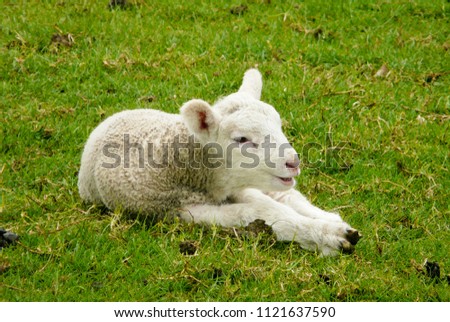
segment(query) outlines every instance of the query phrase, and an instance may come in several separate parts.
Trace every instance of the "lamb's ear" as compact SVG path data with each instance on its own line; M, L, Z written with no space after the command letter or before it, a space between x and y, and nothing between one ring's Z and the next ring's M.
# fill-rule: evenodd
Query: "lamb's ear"
M258 100L260 100L262 88L262 77L260 72L256 69L250 69L246 71L244 75L243 82L238 92L243 92L249 94L253 97Z
M207 102L198 99L194 99L185 103L181 108L180 112L185 123L189 131L202 141L205 142L217 133L220 117L211 107Z

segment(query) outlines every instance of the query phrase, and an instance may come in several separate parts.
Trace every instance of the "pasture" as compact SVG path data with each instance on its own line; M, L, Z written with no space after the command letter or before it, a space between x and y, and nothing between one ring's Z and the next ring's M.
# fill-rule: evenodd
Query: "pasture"
M0 108L1 130L0 163L0 227L20 235L18 243L0 250L0 301L450 301L450 136L450 3L444 0L340 1L160 1L128 0L126 5L108 5L108 1L73 0L19 1L1 0L0 53ZM82 149L90 132L105 118L123 109L152 108L176 113L184 102L197 97L212 103L219 97L238 90L245 69L257 66L264 80L262 99L276 108L283 118L285 133L303 160L297 187L318 207L339 212L345 220L364 235L353 254L327 258L301 249L294 243L275 242L269 233L196 226L183 223L147 223L143 217L133 221L118 211L113 212L83 204L77 192L77 177ZM439 264L440 278L433 277L424 265L425 260Z

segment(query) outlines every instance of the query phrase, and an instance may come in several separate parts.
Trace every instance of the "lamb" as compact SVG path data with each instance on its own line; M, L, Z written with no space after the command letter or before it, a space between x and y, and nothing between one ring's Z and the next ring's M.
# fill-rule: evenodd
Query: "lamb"
M125 110L107 118L91 134L84 148L79 175L78 187L81 198L86 202L105 206L112 210L119 208L126 212L161 218L177 216L183 221L228 227L245 226L258 219L271 226L278 240L298 242L302 248L326 255L351 252L360 238L359 232L351 227L337 214L327 212L314 206L295 188L295 178L300 172L300 159L282 131L280 116L272 106L261 101L262 77L257 69L249 69L244 75L242 84L238 91L221 99L212 106L200 99L190 100L182 106L179 115L150 109Z

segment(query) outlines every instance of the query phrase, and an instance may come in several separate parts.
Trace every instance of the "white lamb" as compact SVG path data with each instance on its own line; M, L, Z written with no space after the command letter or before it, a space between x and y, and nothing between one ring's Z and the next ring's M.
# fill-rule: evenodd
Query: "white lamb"
M301 193L294 189L295 183L294 177L298 175L300 162L296 152L288 142L282 131L280 116L272 106L260 101L262 82L261 74L254 68L246 72L239 91L220 100L212 107L205 101L196 99L189 101L182 106L180 115L170 114L155 110L145 109L123 111L108 118L93 131L86 143L82 157L78 185L81 198L87 202L104 205L112 210L119 208L127 212L155 216L179 216L182 220L229 227L245 226L259 218L271 226L278 240L298 242L303 248L329 255L352 251L360 236L359 232L343 221L339 215L327 212L312 205Z

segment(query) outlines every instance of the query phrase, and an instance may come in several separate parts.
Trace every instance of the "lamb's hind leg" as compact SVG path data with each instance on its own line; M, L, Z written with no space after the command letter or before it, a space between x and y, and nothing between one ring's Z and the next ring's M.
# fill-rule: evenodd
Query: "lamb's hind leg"
M349 252L353 250L352 244L348 239L348 231L350 228L346 223L328 222L301 216L291 208L275 201L271 198L259 192L247 190L239 199L239 203L220 205L219 206L200 204L185 206L181 213L181 217L183 220L212 225L214 224L227 227L245 226L257 219L261 219L271 226L278 240L291 241L297 241L303 248L314 251L318 251L325 255L335 255L340 251Z
M330 222L343 223L345 222L342 219L338 214L325 211L313 205L298 191L294 189L289 189L291 190L280 192L271 192L267 193L268 196L281 203L288 206L293 209L299 214L313 219L317 219ZM361 237L361 234L355 229L351 228L348 233L348 238L352 245L355 245Z

